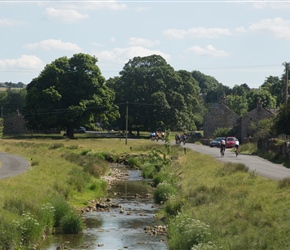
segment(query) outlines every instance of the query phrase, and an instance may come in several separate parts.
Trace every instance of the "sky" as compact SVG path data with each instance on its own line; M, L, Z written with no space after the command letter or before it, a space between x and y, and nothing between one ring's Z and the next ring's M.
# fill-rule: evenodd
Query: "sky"
M220 83L231 88L245 83L251 88L259 88L269 76L276 76L281 77L285 69L285 62L290 62L290 1L206 1L160 1L156 0L148 1L110 1L86 0L65 1L41 0L37 1L11 0L0 0L0 35L1 39L0 54L0 82L8 82L28 84L39 75L46 65L61 57L65 56L69 58L78 53L85 53L95 56L98 60L97 64L105 78L118 76L127 62L138 56L143 57L155 54L161 56L176 70L199 71L204 74L214 77Z

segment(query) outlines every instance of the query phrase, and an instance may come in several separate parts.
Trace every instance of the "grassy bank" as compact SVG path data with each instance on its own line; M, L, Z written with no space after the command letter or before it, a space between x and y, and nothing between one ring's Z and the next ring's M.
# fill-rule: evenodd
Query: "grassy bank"
M235 164L219 162L210 157L192 151L180 155L169 171L179 178L177 185L179 190L177 195L173 195L165 204L159 216L166 217L169 224L169 249L228 249L232 250L267 249L290 249L290 241L288 234L290 230L290 215L289 211L290 203L290 182L288 178L278 182L257 176L255 172L250 171L242 164Z
M150 154L151 162L143 163L137 158L131 158L130 162L142 167L144 175L153 179L157 187L153 198L158 202L164 202L163 210L157 215L167 220L168 226L169 249L240 249L290 249L290 239L287 234L290 230L290 181L286 179L278 182L257 176L255 172L250 172L241 164L236 165L219 162L208 156L187 150L186 155L180 146L172 145L170 156L165 157L166 150L163 144L158 144L149 140L128 140L127 146L124 139L101 139L79 138L75 140L68 140L61 138L47 137L42 138L2 139L0 149L1 151L24 156L31 164L31 169L26 173L0 181L0 228L0 246L5 246L5 241L15 245L2 249L32 249L33 241L42 237L35 232L40 228L31 226L36 220L45 225L41 229L48 231L53 229L50 203L61 212L57 214L61 218L61 213L73 207L78 208L86 205L88 200L100 198L105 194L106 184L100 179L101 175L109 171L108 163L104 160L105 156ZM22 231L22 235L17 234L15 223L23 225L30 225L31 231ZM17 248L23 235L32 242L22 242L22 248ZM76 220L75 226L80 228L84 225L78 225ZM60 219L59 223L65 224L65 220ZM151 150L152 146L157 146L155 150ZM64 204L70 205L63 208ZM40 218L46 218L43 222ZM41 230L41 234L47 233Z
M68 140L52 136L43 138L1 139L0 151L22 156L30 162L31 166L29 171L23 174L6 179L0 180L0 249L33 249L36 243L40 241L44 235L55 230L55 225L65 233L77 233L81 231L84 226L78 213L77 209L86 205L89 200L96 199L105 195L107 184L100 177L109 171L108 162L104 159L109 155L113 155L125 154L128 152L134 152L136 145L143 152L149 149L147 145L149 141L131 141L125 146L125 140L113 139L84 139Z

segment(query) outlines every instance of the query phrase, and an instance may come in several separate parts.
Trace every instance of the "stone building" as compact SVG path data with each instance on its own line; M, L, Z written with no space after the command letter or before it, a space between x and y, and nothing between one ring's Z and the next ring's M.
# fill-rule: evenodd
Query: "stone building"
M212 138L214 133L217 128L228 128L233 129L233 136L237 137L242 144L248 136L253 136L253 132L251 131L250 124L253 123L257 124L261 120L275 117L275 113L273 110L269 110L262 107L260 100L258 100L257 107L253 110L244 115L245 116L240 117L227 107L224 99L222 102L212 109L209 113L204 116L204 137L208 138Z
M222 102L212 109L209 113L204 116L204 122L203 126L204 132L204 137L209 138L213 137L213 134L217 128L231 128L231 129L236 126L237 126L237 122L239 118L240 117L236 114L230 109L225 105L225 100L222 101Z
M247 138L254 135L251 129L251 123L258 124L259 121L265 119L274 118L275 116L275 112L274 114L273 110L269 110L262 107L262 103L258 100L256 108L246 114L240 118L239 131L239 139L242 143L246 137Z

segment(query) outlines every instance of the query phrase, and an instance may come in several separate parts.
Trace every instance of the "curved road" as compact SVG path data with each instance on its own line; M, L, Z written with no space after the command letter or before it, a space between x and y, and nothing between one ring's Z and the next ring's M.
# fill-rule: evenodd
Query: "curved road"
M200 153L210 155L214 158L220 161L225 162L241 163L248 167L250 171L255 171L259 175L271 179L275 180L279 180L290 176L290 169L288 169L281 164L276 164L257 156L240 154L236 157L235 153L230 151L230 149L227 149L223 158L220 154L219 148L214 147L214 148L209 147L209 146L193 144L187 143L184 147L195 151Z
M19 156L2 152L0 152L0 161L2 164L0 168L0 179L2 179L18 175L29 170L30 165L28 161L25 159Z
M255 171L259 175L270 179L279 180L290 176L290 169L288 169L281 164L276 164L259 157L258 156L246 155L241 154L236 157L235 153L227 149L224 157L220 156L219 148L212 148L208 146L187 143L184 147L195 151L200 153L209 155L218 160L224 162L242 163L250 169L248 170ZM11 154L0 152L0 162L2 162L2 166L0 168L0 179L11 177L22 173L28 170L30 166L29 162L25 159L19 156Z

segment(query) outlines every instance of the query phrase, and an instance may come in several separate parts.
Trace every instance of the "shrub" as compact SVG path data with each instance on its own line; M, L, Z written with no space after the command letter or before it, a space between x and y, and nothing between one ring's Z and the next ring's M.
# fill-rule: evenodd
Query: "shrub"
M176 187L174 187L174 185L167 182L163 182L159 184L154 191L154 201L157 203L161 203L168 200L170 196L176 194L177 192Z
M57 227L60 225L60 222L63 217L71 211L69 204L65 201L63 197L59 196L51 199L51 203L54 208L54 226Z
M38 217L41 222L42 223L46 233L48 233L52 232L55 222L54 218L55 212L55 210L51 203L45 203L47 204L42 204L39 209L38 213Z
M0 249L6 250L17 249L17 247L20 243L20 239L21 237L15 225L14 225L9 222L7 222L5 218L1 216L3 218L0 218Z
M140 167L141 165L140 159L139 159L136 157L130 157L128 160L128 165L131 167Z
M147 162L146 164L145 162L145 164L141 166L142 172L142 176L145 178L153 178L154 174L156 173L155 164Z
M170 220L168 228L168 233L169 239L168 243L169 249L177 249L190 250L192 247L201 243L208 243L210 239L210 232L209 225L198 220L192 219L188 215L184 214L178 214L174 219Z
M213 136L214 137L224 137L231 136L233 132L234 131L230 128L218 128L214 131Z
M43 229L42 226L33 215L29 212L24 212L20 221L18 221L14 220L13 223L21 234L21 241L22 245L27 246L29 246L34 243L41 239L43 233Z
M164 206L164 209L167 214L170 215L176 216L181 210L182 206L185 204L185 200L175 195L171 197L169 201L168 199Z
M60 226L62 230L63 233L68 234L75 234L79 233L83 230L84 226L84 224L81 217L76 211L72 210L71 210L61 219L60 224Z

